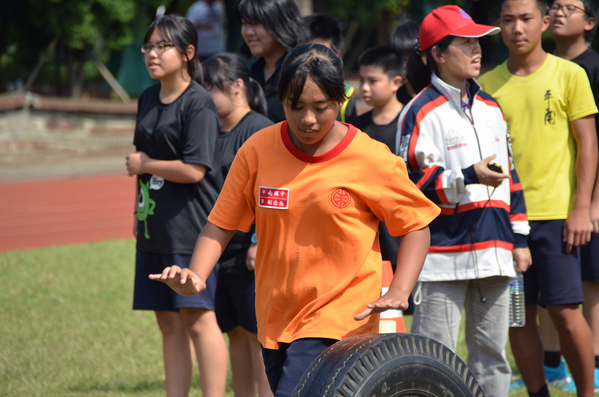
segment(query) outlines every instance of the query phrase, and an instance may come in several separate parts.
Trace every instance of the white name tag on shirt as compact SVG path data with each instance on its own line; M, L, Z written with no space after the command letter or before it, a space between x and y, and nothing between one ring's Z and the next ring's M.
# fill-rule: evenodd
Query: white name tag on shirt
M258 205L265 208L280 209L288 209L289 189L285 189L268 187L264 187L260 186L259 201Z

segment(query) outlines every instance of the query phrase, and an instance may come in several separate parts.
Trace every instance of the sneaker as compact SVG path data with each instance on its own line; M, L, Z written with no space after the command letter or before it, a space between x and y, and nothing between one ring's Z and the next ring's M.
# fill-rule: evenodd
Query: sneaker
M552 367L544 366L545 375L547 380L548 385L553 386L563 386L573 383L572 379L568 370L564 359L561 359L560 363L558 367Z
M511 382L509 386L509 390L513 390L525 387L525 386L524 382L522 378L520 378L516 380L518 381Z
M594 393L599 392L599 368L595 368L594 371ZM576 392L576 387L574 381L572 380L562 388L567 391Z
M572 380L567 384L563 386L563 390L566 391L575 392L577 391L576 386L574 381Z
M575 391L576 389L574 383L566 366L566 362L562 358L558 367L552 367L544 366L545 376L546 376L547 384L551 386L563 386L564 388L567 386L575 388L573 389L567 389ZM526 387L522 378L521 378L516 381L511 383L508 390L520 389L518 388ZM599 369L595 369L595 383L596 387L599 386Z

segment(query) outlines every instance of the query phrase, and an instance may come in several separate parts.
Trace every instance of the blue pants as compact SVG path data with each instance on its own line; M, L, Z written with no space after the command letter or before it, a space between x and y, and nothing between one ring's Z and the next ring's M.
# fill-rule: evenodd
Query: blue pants
M285 343L280 346L278 350L262 348L263 355L266 372L270 387L273 392L275 397L291 397L296 386L304 373L312 363L317 356L338 341L333 339L317 338L305 338L296 340L291 343Z

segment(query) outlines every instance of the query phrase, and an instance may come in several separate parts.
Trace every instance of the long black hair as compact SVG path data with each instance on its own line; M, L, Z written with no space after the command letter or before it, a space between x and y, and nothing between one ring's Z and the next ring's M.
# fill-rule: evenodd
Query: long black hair
M243 22L260 23L288 52L298 45L306 42L308 38L308 29L302 18L299 9L294 0L240 0L236 8L236 18L240 27ZM249 58L252 54L248 46L243 41L240 51L244 56Z
M280 76L278 87L278 96L281 103L288 102L293 110L296 107L303 91L306 80L310 77L328 99L338 103L342 103L346 100L343 69L341 60L332 50L325 46L318 44L305 44L296 47L286 57L281 67Z
M196 55L198 39L197 32L193 24L185 18L175 15L166 15L157 18L153 21L147 30L143 43L148 43L153 32L156 28L165 39L172 42L178 50L182 52L187 59L187 70L191 78L201 84L203 83L203 71L199 60ZM194 55L192 59L187 58L187 49L190 44L194 49Z
M225 92L228 90L228 84L239 79L243 80L245 87L245 94L251 109L267 117L267 102L262 88L258 82L250 78L250 71L245 62L239 55L227 52L221 52L210 57L203 63L204 73L204 85L211 85Z
M410 54L407 64L407 79L415 93L419 92L431 83L432 73L437 71L437 67L432 55L432 51L444 52L455 38L456 37L451 35L445 37L422 53L416 47ZM426 60L426 64L423 58L423 54Z
M409 56L409 54L413 51L417 41L419 32L419 24L413 21L408 21L396 27L387 40L387 46L402 54L405 61Z

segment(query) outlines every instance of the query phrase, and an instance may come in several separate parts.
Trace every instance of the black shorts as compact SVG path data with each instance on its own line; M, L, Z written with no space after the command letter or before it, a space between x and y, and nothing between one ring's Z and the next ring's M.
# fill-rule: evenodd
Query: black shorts
M217 287L216 296L215 311L218 323L223 332L227 332L239 326L250 332L257 333L257 324L255 310L255 283L248 283L239 285Z
M167 285L161 282L148 279L149 274L159 274L167 267L174 265L184 268L188 268L191 259L191 255L181 255L157 254L137 251L136 256L136 267L133 306L133 310L176 311L180 308L194 308L205 309L214 311L215 307L215 297L218 275L218 263L206 281L206 289L204 292L187 297L180 295L174 291Z
M589 244L581 247L580 249L581 255L581 269L582 281L593 282L599 281L599 235L593 235Z
M528 238L528 243L532 256L532 266L524 274L525 298L526 304L538 304L544 307L554 305L579 304L584 301L582 290L580 259L580 248L575 246L569 254L565 254L565 244L562 240L562 231L565 220L552 220L550 221L529 221L531 229Z

